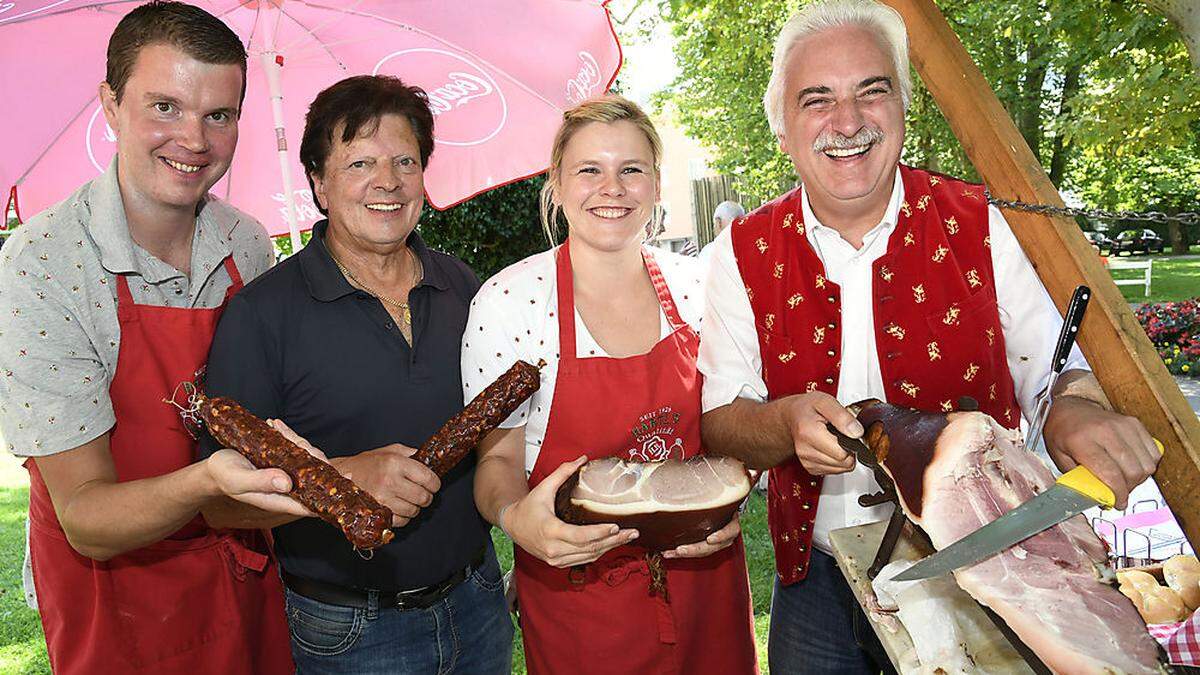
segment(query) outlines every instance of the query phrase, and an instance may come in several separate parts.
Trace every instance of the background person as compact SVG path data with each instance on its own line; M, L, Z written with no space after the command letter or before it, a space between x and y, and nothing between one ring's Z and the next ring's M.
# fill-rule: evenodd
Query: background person
M479 287L475 274L459 259L428 249L416 231L424 200L423 174L434 148L433 119L425 93L389 76L357 76L340 81L318 94L308 112L300 152L319 210L329 218L316 224L308 246L234 297L213 341L207 384L210 395L231 396L260 417L280 419L325 452L334 466L395 512L396 539L364 559L337 530L319 519L263 513L231 499L205 509L206 519L224 526L272 527L286 589L292 648L299 673L509 673L513 629L502 594L500 572L486 523L476 510L472 494L475 458L465 460L441 479L410 455L463 405L459 350L470 299Z
M55 673L292 673L278 573L261 533L216 531L197 516L202 504L226 493L269 508L300 509L284 493L291 483L283 471L257 471L230 449L195 464L196 445L164 398L204 366L213 332L228 297L271 264L271 243L260 223L206 193L229 168L238 137L238 117L245 89L246 54L239 39L222 22L198 8L178 3L149 3L122 18L108 43L106 80L98 89L106 121L117 136L117 154L107 171L20 228L0 264L0 368L0 419L10 453L30 458L30 550L34 582L51 665Z
M719 235L723 231L737 219L745 216L745 210L739 202L727 200L722 202L714 209L713 218L713 239L701 249L698 256L706 270L711 260L713 243Z
M756 659L745 558L737 519L704 541L665 553L667 601L661 593L651 594L646 550L635 547L637 532L612 525L572 526L553 515L557 487L589 457L613 456L642 462L699 454L700 378L695 366L701 285L697 261L643 244L660 194L661 142L651 123L637 105L617 96L606 96L568 110L554 141L542 208L547 237L554 242L560 213L565 217L569 236L564 244L516 263L487 281L474 301L463 341L463 395L474 396L516 360L545 361L541 389L482 443L475 492L480 511L515 541L515 577L527 664L531 673L755 673ZM652 419L662 423L642 432L640 423Z

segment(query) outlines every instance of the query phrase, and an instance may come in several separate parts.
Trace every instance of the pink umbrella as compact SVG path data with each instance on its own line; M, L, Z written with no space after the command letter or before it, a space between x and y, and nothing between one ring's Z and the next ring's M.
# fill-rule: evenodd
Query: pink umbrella
M290 233L297 251L300 233L318 219L297 154L304 113L318 91L347 76L366 73L394 75L426 89L435 115L436 148L426 178L427 199L437 209L447 208L486 190L545 171L550 145L564 109L607 90L621 63L620 49L603 0L367 0L326 4L310 0L191 0L227 22L243 39L249 53L248 92L240 123L239 147L230 171L213 191L261 220L272 235ZM103 78L107 40L120 17L145 0L0 1L0 91L5 95L0 152L0 183L29 215L65 198L73 189L105 169L114 153L114 138L100 110L96 87Z

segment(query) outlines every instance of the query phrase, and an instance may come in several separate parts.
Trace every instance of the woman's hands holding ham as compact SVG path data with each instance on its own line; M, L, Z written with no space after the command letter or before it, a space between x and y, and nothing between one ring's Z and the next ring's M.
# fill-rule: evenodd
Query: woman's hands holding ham
M740 522L740 517L736 512L733 518L726 526L708 535L705 541L679 546L670 551L663 552L663 558L696 558L705 557L724 549L731 545L741 533Z
M524 550L554 567L563 568L594 562L609 550L633 541L638 535L636 530L629 529L623 530L612 524L578 526L569 524L558 518L555 513L555 497L560 487L588 458L584 456L572 462L562 464L524 497L500 510L497 524Z

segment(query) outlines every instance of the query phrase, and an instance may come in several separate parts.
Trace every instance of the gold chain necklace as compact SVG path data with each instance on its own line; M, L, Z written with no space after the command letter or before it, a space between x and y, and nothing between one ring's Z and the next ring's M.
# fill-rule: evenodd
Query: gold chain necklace
M397 308L401 311L402 320L405 326L411 327L411 310L408 302L403 302L387 296L362 282L330 252L330 255L336 266L351 282L384 303ZM415 288L422 278L419 261L411 249L406 248L413 266L413 283L411 287Z

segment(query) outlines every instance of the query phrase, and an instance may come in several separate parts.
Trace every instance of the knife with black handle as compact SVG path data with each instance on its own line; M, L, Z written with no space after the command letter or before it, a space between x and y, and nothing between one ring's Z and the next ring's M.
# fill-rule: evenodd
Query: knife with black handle
M1068 359L1075 341L1091 295L1090 287L1081 284L1075 290L1068 306L1053 357L1050 377L1046 388L1039 398L1027 436L1026 448L1033 450L1041 438L1051 402L1051 392Z

